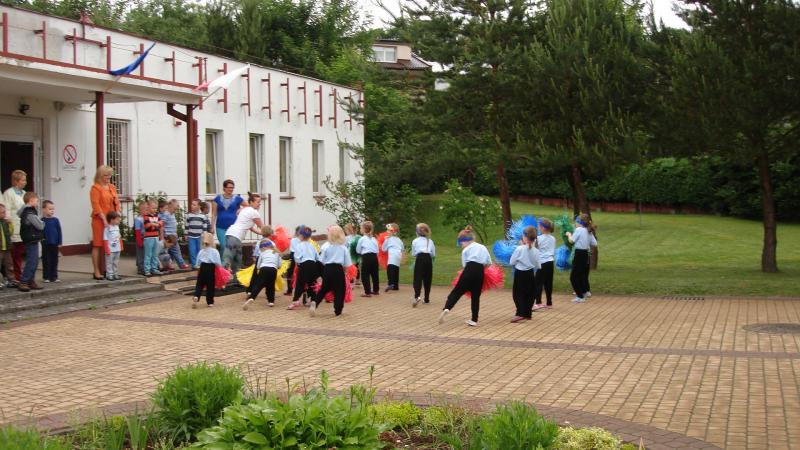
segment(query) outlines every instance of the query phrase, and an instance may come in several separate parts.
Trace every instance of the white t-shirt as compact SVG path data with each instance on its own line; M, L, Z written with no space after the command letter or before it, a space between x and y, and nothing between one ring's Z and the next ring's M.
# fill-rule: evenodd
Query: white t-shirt
M238 214L235 222L226 230L226 236L232 236L242 241L247 231L251 229L255 224L255 220L260 218L258 211L251 207L245 207Z
M116 253L121 252L121 234L118 225L108 225L104 230L104 240L108 242L108 248L110 253Z

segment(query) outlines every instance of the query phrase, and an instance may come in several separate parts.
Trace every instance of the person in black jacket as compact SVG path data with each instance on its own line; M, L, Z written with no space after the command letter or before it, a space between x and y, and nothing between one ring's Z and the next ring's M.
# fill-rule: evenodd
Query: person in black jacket
M25 206L17 212L20 218L20 236L26 250L25 264L18 288L20 291L27 292L32 289L36 290L43 288L35 283L35 275L38 267L40 242L44 239L44 224L38 214L37 207L39 203L39 198L37 194L29 191L24 194L23 199Z

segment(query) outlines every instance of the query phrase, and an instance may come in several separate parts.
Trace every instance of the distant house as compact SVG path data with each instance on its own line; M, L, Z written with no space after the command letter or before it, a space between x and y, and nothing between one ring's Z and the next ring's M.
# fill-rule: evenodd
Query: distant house
M406 72L408 76L413 77L425 72L431 70L432 66L412 53L410 44L399 41L395 39L379 39L373 45L374 61L384 68L390 70Z

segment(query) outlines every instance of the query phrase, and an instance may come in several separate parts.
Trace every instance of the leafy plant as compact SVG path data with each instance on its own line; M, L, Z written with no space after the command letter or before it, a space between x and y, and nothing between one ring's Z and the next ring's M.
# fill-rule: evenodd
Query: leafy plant
M137 413L133 413L125 418L128 431L130 450L144 450L146 449L154 427L155 418L153 414L148 414L143 417Z
M68 450L72 447L59 438L53 438L44 436L34 429L30 428L21 429L9 425L4 427L0 428L0 448L7 450Z
M399 427L406 430L411 427L419 424L422 414L422 409L418 407L409 401L389 401L378 403L370 406L370 411L375 422L387 424L392 427Z
M196 433L214 424L225 407L242 402L244 379L238 369L226 367L218 363L212 365L202 362L180 367L160 382L152 397L154 405L157 409L162 429L179 441L190 441Z
M101 436L102 436L101 441L105 450L123 450L126 436L126 424L124 418L120 416L114 416L101 422L102 429Z
M557 424L542 417L532 405L519 402L512 402L498 406L495 412L481 419L479 424L480 432L474 434L470 448L480 448L488 450L497 450L517 448L534 449L540 448L547 449L553 448L558 440L559 428Z
M456 180L451 180L447 185L441 207L444 216L443 221L444 225L450 226L455 231L460 231L465 225L471 225L481 241L486 243L490 227L501 223L501 213L498 201L492 198L477 196L468 188L463 186Z
M329 176L322 182L328 193L325 197L318 198L317 203L322 209L336 216L337 223L341 226L351 223L357 225L364 220L365 214L365 193L363 181L356 182L344 181L334 182L330 176Z
M560 430L556 449L561 450L615 450L620 448L621 440L608 431L598 427L580 428L567 427Z
M284 401L275 396L245 404L239 404L226 408L218 425L198 433L198 441L192 446L209 450L234 448L240 450L270 448L293 449L379 449L384 447L377 437L386 427L382 424L376 423L371 419L368 406L374 395L374 389L361 386L350 387L349 395L340 394L329 398L327 373L323 371L320 378L320 386L313 388L304 394L290 394L288 399Z

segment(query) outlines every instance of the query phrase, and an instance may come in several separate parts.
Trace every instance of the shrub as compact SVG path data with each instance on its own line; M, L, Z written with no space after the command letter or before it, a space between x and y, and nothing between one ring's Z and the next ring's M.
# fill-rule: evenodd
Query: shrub
M597 427L583 428L578 428L566 427L560 431L558 442L556 449L561 450L615 450L620 448L621 440L606 430Z
M470 448L479 448L489 450L502 450L516 448L534 449L541 448L546 449L553 448L558 439L559 429L557 424L542 417L533 406L519 402L511 402L505 405L499 405L495 412L481 419L479 423L480 431L472 437Z
M451 180L447 185L445 196L440 207L443 211L443 224L450 227L457 232L467 225L471 225L476 233L480 241L487 242L488 232L491 226L499 224L502 220L499 203L497 199L477 196L468 188L463 187L457 180Z
M398 427L405 429L418 425L423 411L418 407L409 401L388 401L375 404L370 406L370 409L374 422L386 424L393 428Z
M0 427L0 449L7 450L68 450L72 447L59 438L50 438L42 435L36 430L31 428L23 429L16 428L12 426Z
M162 428L177 441L190 441L196 433L214 424L225 407L242 401L244 381L239 369L226 367L218 363L211 365L204 362L179 367L171 374L161 381L152 396Z
M329 398L327 373L322 372L320 386L302 395L290 395L287 402L275 397L227 407L218 425L200 432L194 447L210 449L233 448L240 450L270 448L293 449L379 449L383 447L378 435L386 428L381 424L376 424L370 417L369 406L375 391L357 386L351 387L349 396L342 394Z

